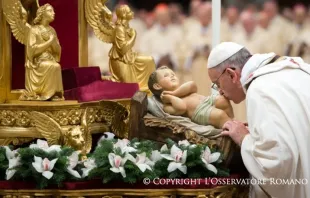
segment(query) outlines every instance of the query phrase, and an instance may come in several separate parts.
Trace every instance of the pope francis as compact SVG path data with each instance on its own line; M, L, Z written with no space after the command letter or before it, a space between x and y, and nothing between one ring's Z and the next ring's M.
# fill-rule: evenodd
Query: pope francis
M216 46L211 52L208 61L208 72L211 80L218 88L221 94L236 103L246 100L248 126L242 122L236 121L229 121L224 124L222 135L229 135L235 142L241 146L241 150L242 158L246 167L254 179L266 182L256 182L261 185L252 185L250 197L306 198L310 198L310 170L308 166L310 165L310 94L309 90L310 80L310 65L304 62L301 58L295 57L280 57L273 53L252 55L246 48L236 43L229 42L225 42Z

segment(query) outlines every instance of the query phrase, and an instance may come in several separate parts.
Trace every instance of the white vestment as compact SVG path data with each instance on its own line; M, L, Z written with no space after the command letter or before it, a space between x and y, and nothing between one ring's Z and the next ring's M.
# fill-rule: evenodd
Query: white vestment
M249 129L250 134L245 137L241 146L241 152L244 163L251 175L259 181L267 181L266 185L260 185L271 197L284 198L310 198L310 127L310 93L309 89L310 81L310 65L305 63L301 58L285 57L284 61L283 59L267 65L274 56L274 52L269 54L258 54L249 59L242 71L241 82L246 92L247 114ZM258 185L253 186L252 197L267 197ZM285 182L292 182L286 186Z

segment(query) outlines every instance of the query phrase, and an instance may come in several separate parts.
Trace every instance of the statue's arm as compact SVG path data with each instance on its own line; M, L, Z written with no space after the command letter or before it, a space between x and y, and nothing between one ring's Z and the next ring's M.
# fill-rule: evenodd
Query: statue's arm
M115 43L119 51L123 54L127 53L127 51L131 49L134 45L135 43L136 36L135 32L134 34L130 39L126 40L126 30L125 28L121 26L117 26L115 30Z
M60 61L61 53L61 48L57 35L55 30L53 28L53 33L55 37L55 41L53 42L52 49L55 55L55 58L58 63Z
M174 91L170 92L164 92L172 95L173 95L177 97L183 97L193 93L197 93L198 90L197 87L196 83L193 81L189 81L183 84L178 88Z
M171 114L172 115L183 115L187 110L187 106L185 102L182 99L175 96L169 95L163 95L161 98L164 104L163 110L167 113Z
M48 49L51 45L54 39L54 37L52 36L46 41L40 44L36 43L38 42L36 38L36 31L33 29L31 29L29 33L28 38L27 47L29 55L32 57L39 56L37 55L41 54Z

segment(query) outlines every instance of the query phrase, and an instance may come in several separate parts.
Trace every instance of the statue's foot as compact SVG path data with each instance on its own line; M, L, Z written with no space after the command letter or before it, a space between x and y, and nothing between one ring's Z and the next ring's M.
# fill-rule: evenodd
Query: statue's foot
M101 76L101 79L104 80L113 81L112 76Z
M64 101L65 100L63 96L61 97L57 96L53 96L51 99L51 101Z

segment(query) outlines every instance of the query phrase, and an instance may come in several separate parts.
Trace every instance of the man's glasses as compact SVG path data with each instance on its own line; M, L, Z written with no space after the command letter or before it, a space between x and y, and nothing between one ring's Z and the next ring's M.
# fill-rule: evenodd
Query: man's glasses
M211 87L213 89L217 91L219 90L219 88L218 81L227 70L228 68L226 68L214 82ZM235 70L235 68L229 68L231 69Z

